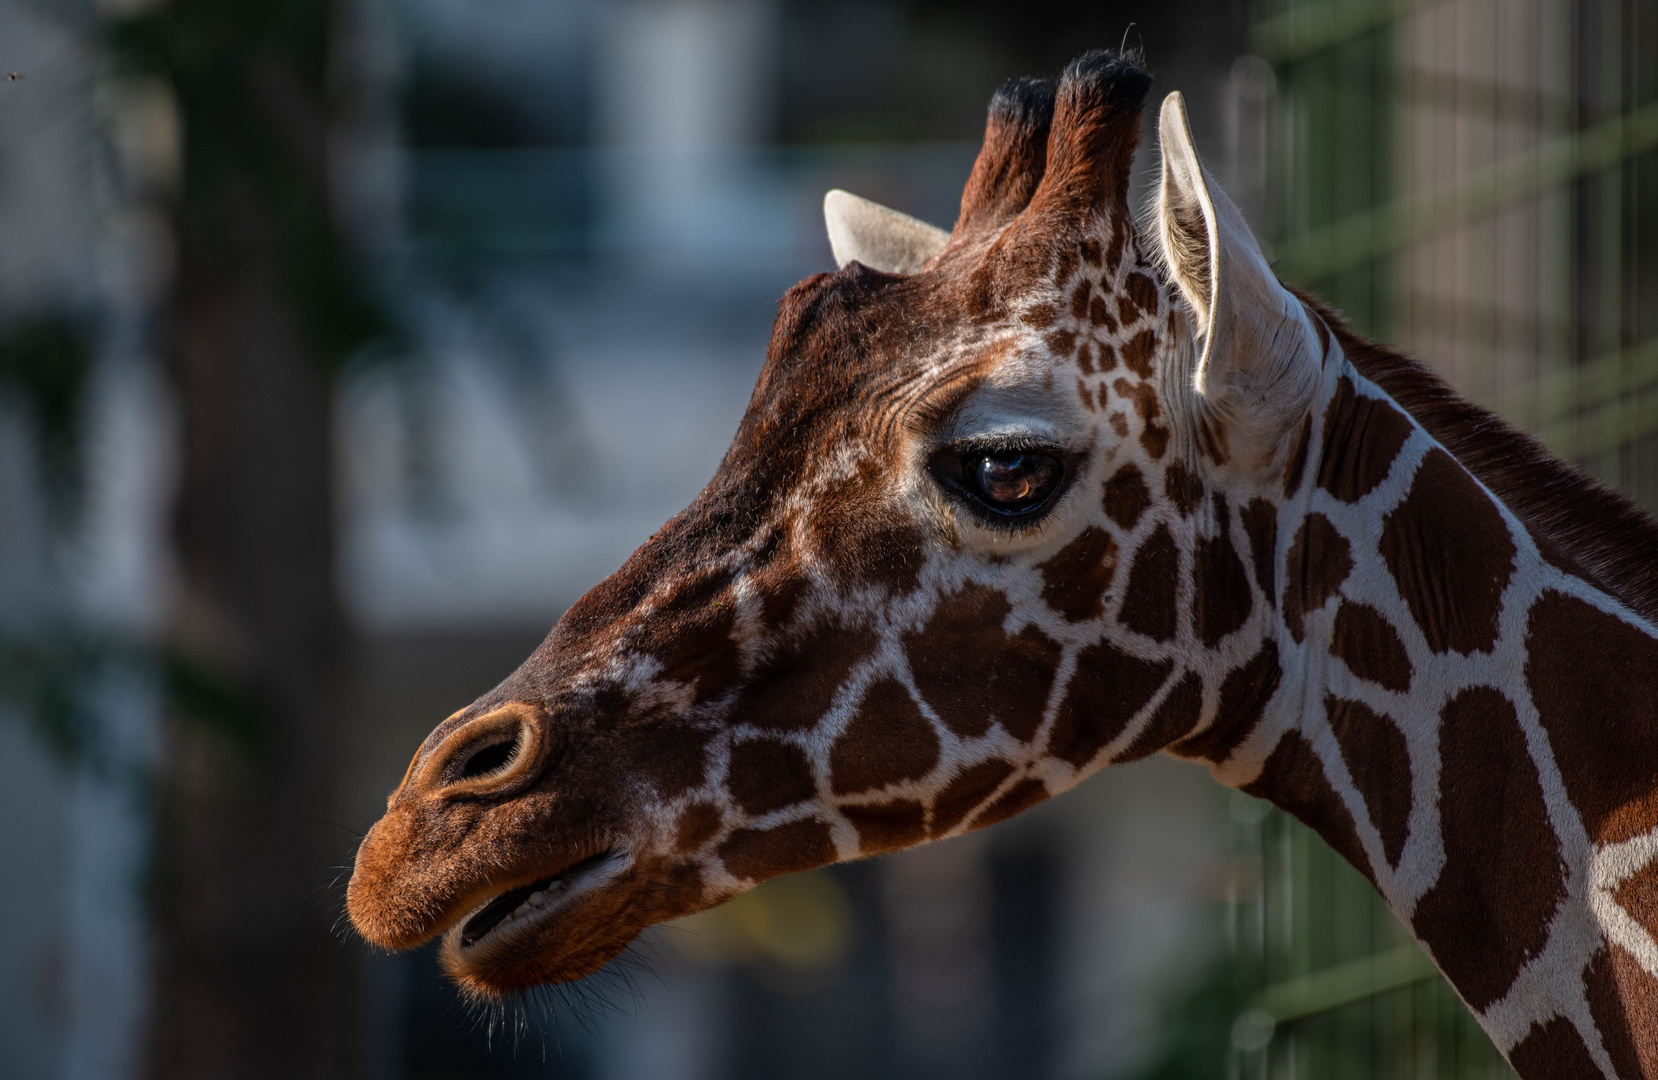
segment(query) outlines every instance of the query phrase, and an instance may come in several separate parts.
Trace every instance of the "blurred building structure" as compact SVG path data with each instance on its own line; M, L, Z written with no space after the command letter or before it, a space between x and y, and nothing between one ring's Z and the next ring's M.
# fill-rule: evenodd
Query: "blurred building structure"
M9 929L0 941L0 1071L7 1075L87 1078L139 1075L149 973L144 892L151 825L146 779L159 736L162 687L144 658L163 618L167 561L163 533L172 461L167 398L146 343L147 319L168 274L166 226L144 210L144 192L176 181L177 129L167 100L145 85L114 85L100 68L89 11L7 2L0 8L0 376L0 822L0 917Z

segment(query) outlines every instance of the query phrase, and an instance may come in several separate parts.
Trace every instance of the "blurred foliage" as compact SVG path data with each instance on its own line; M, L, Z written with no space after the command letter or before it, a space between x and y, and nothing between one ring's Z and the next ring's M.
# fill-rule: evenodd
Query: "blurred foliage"
M108 24L104 49L122 72L162 78L171 87L183 116L185 179L175 217L180 226L194 208L211 205L250 181L256 198L276 225L284 295L301 319L316 357L333 369L357 355L397 356L396 348L365 348L396 339L395 328L337 227L330 207L326 158L331 119L326 60L335 7L324 0L178 0ZM20 711L54 754L68 765L101 761L98 720L84 690L109 663L138 663L160 676L172 711L245 747L257 741L262 713L259 702L234 676L178 649L117 640L70 625L0 640L0 698ZM0 329L0 394L16 402L31 424L44 474L43 485L54 521L66 532L77 523L84 485L84 414L95 354L91 320L60 310L21 318Z
M98 715L87 704L84 688L109 656L110 649L102 643L71 635L43 635L30 638L0 639L0 698L26 716L35 732L62 764L72 765L102 760L98 750Z
M176 647L156 648L64 627L27 636L0 636L0 702L18 711L61 764L72 767L83 766L99 772L107 766L107 753L102 741L100 712L91 703L88 691L106 673L121 666L159 673L168 708L176 715L246 749L258 744L265 712L257 697L230 673Z
M178 647L163 650L157 659L163 675L163 686L168 707L177 716L200 726L245 749L255 748L262 734L267 710L253 691L229 671Z
M63 310L28 315L0 329L0 393L17 404L27 416L37 440L46 496L55 522L64 529L73 525L78 516L83 491L82 444L84 400L91 373L93 351L88 320Z
M1131 1074L1133 1080L1208 1080L1227 1075L1227 1063L1232 1051L1231 1038L1234 1022L1245 1000L1241 990L1238 957L1223 953L1215 957L1193 981L1167 1003L1159 1018L1156 1043L1144 1066Z
M332 105L326 94L328 41L336 8L324 0L179 0L110 25L106 50L126 72L163 78L173 87L183 119L186 144L181 214L215 203L232 188L251 179L258 198L279 226L282 282L289 301L300 316L319 359L337 369L373 341L393 335L396 328L339 231L330 201L327 157Z

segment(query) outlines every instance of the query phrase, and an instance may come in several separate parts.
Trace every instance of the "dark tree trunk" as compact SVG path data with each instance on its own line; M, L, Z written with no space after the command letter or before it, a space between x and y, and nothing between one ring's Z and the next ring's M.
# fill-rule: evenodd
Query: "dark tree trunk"
M159 785L161 812L153 898L157 949L150 1073L170 1079L361 1077L363 951L337 929L341 907L340 868L349 861L353 838L331 823L346 631L335 589L330 430L332 372L353 336L340 331L341 296L327 287L348 275L329 216L327 189L326 4L306 0L176 0L147 22L129 25L128 54L169 74L185 121L185 190L175 210L178 269L166 330L182 424L182 463L176 522L180 580L173 712Z
M342 629L333 587L328 380L272 278L275 224L247 196L229 192L221 204L187 213L180 229L180 283L176 306L176 372L183 423L183 476L178 498L178 547L182 572L181 631L187 661L231 680L240 699L223 714L176 716L167 752L156 898L160 947L153 1072L171 1078L354 1076L350 1036L354 1026L356 957L330 930L338 914L331 869L350 845L324 825L331 799L329 738L336 723Z

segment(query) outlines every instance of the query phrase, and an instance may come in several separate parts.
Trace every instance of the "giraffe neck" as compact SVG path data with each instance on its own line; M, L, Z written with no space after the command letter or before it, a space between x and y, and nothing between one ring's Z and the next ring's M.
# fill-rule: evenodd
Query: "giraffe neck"
M1545 536L1536 535L1332 346L1326 365L1325 407L1312 432L1303 488L1280 509L1278 551L1283 565L1277 643L1283 678L1266 716L1216 775L1297 815L1372 880L1526 1079L1557 1074L1658 1077L1658 631L1617 598L1599 588Z

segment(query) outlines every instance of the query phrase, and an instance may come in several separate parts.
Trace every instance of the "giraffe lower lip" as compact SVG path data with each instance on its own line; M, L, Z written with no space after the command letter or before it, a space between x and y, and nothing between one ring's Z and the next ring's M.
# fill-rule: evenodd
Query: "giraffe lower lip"
M498 932L534 921L539 916L551 913L562 906L562 901L580 890L590 872L623 855L620 850L609 848L576 862L558 873L501 894L478 909L461 927L459 938L462 947L470 947Z

